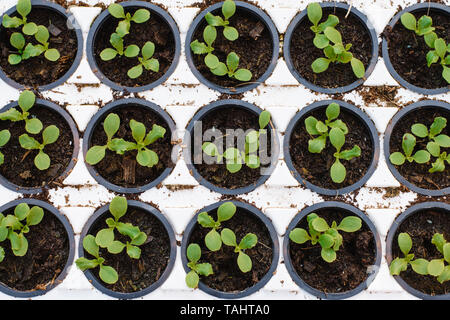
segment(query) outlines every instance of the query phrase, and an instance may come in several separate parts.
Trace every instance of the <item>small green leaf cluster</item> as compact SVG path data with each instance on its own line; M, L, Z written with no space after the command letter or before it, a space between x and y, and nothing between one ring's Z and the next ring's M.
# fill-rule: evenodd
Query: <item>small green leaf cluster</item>
M6 13L3 17L3 26L6 28L17 28L22 26L22 33L18 32L13 33L10 38L10 43L17 51L17 53L10 54L7 61L12 65L16 65L23 61L40 55L44 53L45 58L50 61L56 61L60 58L60 54L58 50L53 48L49 48L49 41L50 35L48 29L42 25L39 26L32 22L27 22L27 15L31 12L32 6L30 0L18 0L16 7L17 11L23 18L15 17L9 17ZM33 36L38 43L34 46L31 42L27 44L24 35L29 36Z
M343 238L339 231L343 231L348 233L355 232L361 229L362 223L360 218L353 216L345 217L338 226L334 220L330 228L325 219L320 217L315 213L310 213L307 217L309 232L302 228L296 228L291 231L289 235L290 240L298 244L303 244L310 240L312 245L319 243L322 248L321 251L321 256L324 261L331 263L335 261L337 256L336 253L343 244Z
M197 40L193 41L190 46L194 54L201 55L206 54L204 61L206 65L214 75L221 76L228 75L229 78L233 78L243 82L250 81L252 77L252 73L248 69L238 68L240 59L238 55L234 52L232 52L227 55L226 64L220 61L218 57L212 53L214 51L213 44L217 37L217 32L216 27L224 27L223 34L225 38L231 41L235 41L239 36L238 31L230 25L229 19L235 14L236 6L233 0L226 0L222 6L222 11L224 18L219 16L215 16L209 12L205 15L205 19L208 23L203 32L204 43Z
M128 142L121 138L113 138L120 126L120 119L118 115L114 113L110 113L106 118L103 124L104 130L107 136L107 144L102 146L94 146L89 149L86 155L86 162L92 165L96 165L98 163L105 157L106 149L115 152L120 155L124 155L128 151L137 150L136 160L141 166L152 167L159 162L159 157L155 152L147 148L151 144L157 140L164 137L166 129L158 125L154 124L150 132L146 133L146 128L144 124L132 119L129 123L135 142Z
M345 64L350 63L353 71L357 78L363 78L365 74L365 68L363 63L359 59L355 58L351 52L349 52L353 44L344 45L340 32L335 28L339 23L339 17L330 14L325 22L320 23L323 15L322 9L319 3L310 3L307 8L307 14L310 21L313 25L310 29L315 33L315 37L313 41L315 47L322 50L326 58L319 58L314 61L311 66L314 73L321 73L325 71L329 68L330 63L341 63Z
M108 61L112 60L118 56L124 56L128 58L138 58L139 64L131 68L127 73L128 77L132 79L136 79L142 75L144 69L159 73L159 61L153 57L155 50L155 46L153 42L147 41L142 48L142 51L135 43L124 47L124 37L130 33L131 23L132 22L140 24L149 20L150 16L150 12L146 9L139 9L132 15L129 13L125 13L124 8L119 4L111 4L108 8L109 13L114 17L118 19L123 19L119 23L114 33L110 37L110 43L113 48L105 48L100 54L100 58L104 61ZM141 57L138 56L141 52Z
M0 148L4 146L9 142L11 135L9 131L5 129L5 130L0 131ZM0 150L0 164L1 166L4 162L4 155Z
M240 270L244 273L251 271L252 267L252 261L250 257L244 252L244 250L253 248L258 243L258 239L256 235L252 233L246 234L241 240L239 244L237 244L236 237L235 233L231 229L225 228L221 232L221 238L223 243L227 246L234 247L235 249L235 253L238 253L237 263Z
M305 119L305 125L307 132L314 138L309 140L308 145L308 149L310 153L321 153L326 146L327 138L329 139L331 144L336 150L334 154L335 160L330 170L330 175L334 183L342 183L346 177L346 168L341 162L341 160L350 160L361 155L361 151L360 147L356 145L350 150L340 151L345 143L345 136L349 131L347 125L342 120L338 119L340 112L340 106L336 103L331 103L326 109L326 115L327 119L324 122L319 120L312 116Z
M186 283L188 287L194 289L198 287L199 280L199 276L208 276L213 274L213 270L210 263L198 263L201 258L201 247L197 244L193 243L188 246L186 254L189 261L187 265L191 270L186 276Z
M392 164L401 166L407 161L411 163L414 162L420 164L428 163L433 155L436 159L429 171L430 173L439 172L443 172L445 169L445 162L450 163L450 155L445 151L441 153L441 148L450 148L450 137L441 133L446 126L447 122L446 118L442 117L436 117L431 125L429 129L424 125L419 123L412 125L411 130L412 134L408 133L404 134L402 141L402 148L404 153L399 152L395 152L390 155L390 160ZM416 137L426 139L429 141L426 147L427 150L419 150L413 154L416 144Z
M57 141L59 137L60 132L58 128L54 125L50 125L43 130L42 135L42 143L41 143L32 137L27 134L24 134L19 137L19 142L22 148L29 150L39 150L38 154L35 156L34 161L35 166L40 170L46 170L50 167L51 161L49 155L44 152L44 147Z
M44 210L38 206L34 206L31 208L25 203L19 203L14 210L14 215L8 214L10 215L5 216L0 212L0 243L8 239L10 243L13 254L20 257L24 256L28 250L28 241L24 235L30 232L30 227L37 225L42 221L44 214ZM5 259L5 250L0 246L0 263Z
M432 26L433 23L432 18L426 15L422 16L418 21L412 13L406 12L401 17L401 22L406 29L413 31L419 36L423 36L427 46L431 49L426 56L428 68L432 66L431 65L439 62L443 68L442 77L450 84L450 44L447 44L443 38L439 38L435 32L436 28Z
M107 228L98 231L95 237L92 235L87 235L83 240L83 248L96 259L79 258L76 262L77 266L83 271L100 267L99 276L105 283L112 284L118 282L118 272L112 267L104 265L105 259L100 256L100 248L105 249L112 254L119 254L125 249L128 256L133 259L140 259L141 255L141 251L140 246L146 243L147 239L147 233L141 232L138 227L134 226L130 223L124 223L119 221L127 212L128 206L126 198L118 196L111 201L109 206L109 210L113 217L106 219ZM120 234L131 239L125 243L115 239L114 230L117 230Z
M219 151L216 145L211 142L206 142L201 146L204 153L212 157L217 157L217 163L221 163L225 158L227 170L231 173L236 173L240 171L244 163L251 169L256 169L261 166L260 159L257 155L260 147L260 136L267 133L266 129L265 129L270 122L271 114L267 111L263 111L259 117L259 123L260 129L259 131L253 130L248 133L245 138L245 150L240 150L236 148L227 148L222 155Z
M415 255L410 252L412 248L412 240L408 233L400 233L398 237L398 244L401 251L405 256L402 258L398 257L393 260L390 265L390 271L391 275L400 275L400 273L406 271L409 265L411 265L413 271L418 274L423 275L429 275L434 277L442 284L446 281L450 281L450 243L446 241L443 234L437 233L434 234L431 241L439 252L443 255L443 259L434 259L430 261L421 258L413 260Z

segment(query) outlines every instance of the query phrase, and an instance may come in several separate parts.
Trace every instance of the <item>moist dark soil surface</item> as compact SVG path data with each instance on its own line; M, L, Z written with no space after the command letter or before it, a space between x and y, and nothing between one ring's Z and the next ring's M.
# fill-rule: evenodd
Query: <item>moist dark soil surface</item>
M401 175L410 182L420 188L435 190L444 189L450 186L450 168L447 164L443 172L428 173L436 158L432 157L429 163L423 164L411 163L407 161L401 166L395 166ZM402 147L402 139L404 134L411 133L411 125L418 123L423 123L428 129L436 117L446 117L448 122L450 118L450 112L447 112L442 109L430 108L416 110L407 114L397 123L393 130L390 141L390 153L399 152L404 153ZM416 145L413 154L419 150L426 150L427 143L429 142L428 138L422 138L416 137ZM449 125L440 133L450 135L450 125ZM444 148L441 148L441 152L448 151Z
M334 154L336 150L331 144L328 137L325 149L320 154L310 153L308 149L308 141L312 138L306 130L304 121L307 117L312 116L319 120L324 121L326 117L325 113L326 105L309 113L300 119L292 133L290 141L290 153L293 165L298 172L304 179L317 186L328 189L340 189L354 184L363 178L371 164L373 157L373 146L369 130L365 126L361 120L351 113L342 108L339 117L346 124L349 129L349 133L345 136L346 140L342 150L350 150L357 144L361 149L361 156L348 161L342 159L341 162L347 169L347 175L343 183L339 184L333 182L330 175L330 169L335 160Z
M450 238L450 219L449 212L428 209L418 212L410 216L402 222L395 235L392 245L392 253L394 257L404 257L399 248L397 239L399 234L405 232L409 234L412 240L413 244L412 248L410 252L414 254L416 259L422 258L430 261L434 259L443 259L442 255L431 242L432 238L435 233L439 233L444 234L444 237L448 242ZM431 295L442 295L450 293L450 282L444 282L444 284L440 284L435 277L420 275L414 272L409 265L408 270L401 273L400 276L408 285L424 293Z
M166 122L156 113L148 109L135 105L126 105L111 112L118 115L121 121L120 127L114 138L122 138L130 142L136 142L133 138L129 123L133 119L143 123L147 129L147 133L151 130L154 124L164 127L166 132L163 138L156 141L147 147L157 153L160 161L152 168L140 166L136 160L137 150L127 152L123 155L119 155L114 152L107 149L105 158L94 167L100 175L112 184L124 187L134 187L143 186L150 183L159 177L163 173L166 168L170 168L174 166L171 160L171 149L172 151L171 136L172 132ZM94 129L89 147L96 145L106 145L107 141L107 137L103 127L103 122L109 113L100 120Z
M43 54L37 57L31 58L13 66L8 63L8 56L12 53L17 53L17 49L11 46L9 38L13 32L21 32L21 27L12 29L1 28L0 39L0 66L7 76L17 82L28 87L36 87L53 83L66 74L74 62L78 49L76 31L68 29L66 17L52 10L41 8L33 8L31 12L27 17L27 21L36 23L38 25L43 25L49 29L49 31L55 30L55 35L50 31L49 48L54 48L59 51L61 56L59 60L53 62L46 59ZM25 36L26 43L39 44L32 36Z
M201 277L200 281L210 288L224 292L238 292L243 291L255 285L266 275L270 268L273 256L272 243L269 232L264 224L255 216L249 212L238 207L233 219L223 222L221 228L228 228L235 232L238 244L247 233L254 233L258 239L257 245L251 249L245 250L245 253L250 256L252 263L252 270L247 273L241 272L237 264L237 258L238 254L234 252L234 248L224 245L219 251L213 252L209 251L205 244L204 239L210 229L204 228L198 224L195 226L189 239L189 243L197 243L202 248L202 257L199 263L211 263L214 274L207 277ZM217 209L208 213L216 220L217 218Z
M128 212L119 221L132 224L147 234L147 241L142 245L138 247L141 249L141 259L133 259L128 256L125 249L119 254L111 254L105 249L100 249L100 256L105 259L105 264L114 268L118 273L119 279L115 284L109 285L103 282L98 276L98 269L91 271L94 276L104 285L109 289L118 292L135 292L140 291L148 287L159 279L164 272L170 260L170 242L168 233L161 222L150 213L137 208L129 207ZM101 229L107 228L106 219L113 216L107 212L93 224L89 233L95 236ZM122 235L115 230L115 239L125 243L130 240L128 237ZM86 252L85 252L87 259L93 258Z
M175 54L175 41L174 36L167 22L154 12L150 10L150 19L144 23L140 24L132 22L129 34L124 37L124 48L132 44L139 46L142 49L146 42L151 40L155 45L155 51L153 58L157 59L160 65L159 72L155 72L144 69L143 74L136 79L129 78L127 74L128 70L139 64L138 57L131 58L117 56L114 60L104 61L100 58L100 53L107 48L113 48L110 42L110 37L117 27L119 20L109 15L100 27L94 40L94 57L101 72L110 80L122 86L133 87L144 86L154 82L163 76L167 71L171 65ZM139 8L128 8L124 11L133 14Z
M403 79L412 84L419 87L429 89L443 88L449 85L442 76L442 66L438 63L434 64L429 68L427 64L426 56L430 49L425 42L423 37L416 35L414 31L407 30L400 21L392 28L387 26L383 33L383 35L388 42L389 53L389 57L393 66L396 71ZM435 32L448 43L450 42L450 17L441 12L433 9L429 12L425 9L412 12L417 19L424 15L428 14L433 20L433 24L436 28Z
M10 242L8 241L3 242L2 245L6 253L5 258L0 265L0 282L5 285L15 290L24 291L43 290L49 285L53 283L63 270L67 262L69 254L69 241L67 233L62 223L52 214L44 209L44 217L40 224L30 227L30 232L25 235L29 245L26 255L22 257L16 257L12 252ZM14 208L3 214L5 215L10 214L14 214Z
M236 173L230 173L227 169L224 163L218 163L208 164L206 162L207 158L203 158L202 164L194 164L198 162L195 153L195 147L191 148L194 166L202 177L211 183L220 187L230 189L237 189L255 184L261 178L261 168L252 169L243 164L242 169ZM241 129L245 132L250 129L259 130L259 117L254 113L245 109L229 106L229 107L217 109L209 113L202 119L202 133L213 128L217 129L221 132L221 136L225 135L228 128L234 130ZM238 142L234 138L234 144L225 146L227 138L223 138L224 150L228 147L236 147ZM268 149L268 155L271 156L271 139L268 135L267 139ZM194 143L194 137L191 139L192 146L198 146L200 149L203 142ZM199 148L199 154L207 157Z
M35 150L28 151L20 146L19 139L21 135L26 133L24 121L17 122L5 121L0 121L0 130L7 129L11 132L11 140L1 150L5 157L5 161L0 167L0 174L11 182L21 187L40 187L53 184L62 175L72 160L74 144L72 133L69 125L61 115L50 109L36 104L30 111L30 117L36 117L42 122L44 129L48 126L55 125L59 128L60 134L58 140L54 143L45 146L44 152L48 154L51 160L51 164L48 170L41 171L35 167L34 160L39 151ZM42 130L38 135L27 134L42 143Z
M323 50L316 48L313 42L316 34L310 28L312 24L306 16L297 26L292 35L290 52L292 61L295 68L302 78L318 86L328 88L333 88L347 86L358 80L354 74L350 63L346 64L338 63L331 63L328 69L324 72L317 74L313 72L311 65L316 59L325 57ZM355 15L351 14L346 18L347 11L339 8L324 8L322 22L326 20L329 14L336 15L340 21L336 28L342 35L344 45L351 43L352 45L350 51L354 57L362 61L366 69L369 65L372 55L372 44L370 35L365 26Z
M268 28L265 25L257 16L245 10L237 8L235 14L230 19L230 25L236 28L239 33L239 38L234 41L230 41L223 36L223 28L217 28L217 38L213 44L214 50L213 54L217 56L221 62L226 63L226 59L229 53L234 52L240 57L239 68L244 68L252 71L252 78L250 82L257 81L267 70L271 62L273 50L272 38ZM244 85L246 83L227 76L215 76L206 65L204 61L205 55L198 55L192 54L195 66L206 79L222 87L235 87ZM204 18L194 33L192 41L197 40L204 43L203 32L208 23ZM215 15L219 15L223 17L221 9L212 12Z
M361 229L352 233L340 232L343 238L343 244L337 253L337 258L334 262L330 263L324 261L321 256L321 246L318 244L313 246L310 241L300 245L291 241L289 245L289 251L292 263L297 273L303 281L312 287L325 293L343 293L354 289L367 279L368 268L375 264L376 258L376 243L373 234L363 220ZM319 216L327 221L330 226L334 220L339 224L341 220L347 216L352 216L352 214L341 209L321 209L316 211ZM308 224L305 216L296 227L308 230Z

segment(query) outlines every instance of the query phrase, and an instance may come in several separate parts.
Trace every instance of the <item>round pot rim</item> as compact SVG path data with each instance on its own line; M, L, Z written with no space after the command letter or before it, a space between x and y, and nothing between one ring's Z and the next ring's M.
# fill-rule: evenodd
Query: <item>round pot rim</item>
M301 109L290 122L286 130L283 145L284 158L289 170L296 180L303 186L315 192L323 195L334 196L342 195L356 190L362 187L368 181L375 171L377 167L380 155L380 145L378 132L373 122L365 112L353 105L344 101L338 100L326 100L316 102ZM314 185L302 177L302 175L294 167L290 152L290 142L292 133L301 119L307 114L318 108L325 107L332 103L336 103L340 105L340 107L360 119L368 131L372 142L373 154L371 163L364 176L358 181L352 185L338 189L328 189Z
M391 61L389 56L389 52L388 43L385 37L382 37L382 51L383 59L388 70L391 76L402 86L414 92L425 95L433 95L442 94L448 92L448 86L440 88L432 89L422 88L412 84L408 82L400 76L394 67ZM430 2L432 3L426 2L428 3L418 3L408 7L404 9L400 12L395 15L388 24L392 29L400 19L402 14L422 9L427 9L429 8L445 12L450 15L450 7L443 4L436 3Z
M29 198L23 198L21 199L13 200L0 207L0 212L3 212L16 206L21 203L25 203L38 206L44 209L55 216L63 226L66 232L69 244L69 251L67 260L63 270L55 280L43 290L25 291L20 291L10 288L0 282L0 291L8 295L18 298L29 298L43 295L58 286L67 276L74 260L75 250L75 242L73 229L67 217L49 203L40 200Z
M50 109L58 114L65 120L71 131L73 142L73 152L72 157L68 165L62 174L52 180L59 178L63 180L69 176L78 160L80 145L78 129L76 124L68 112L61 107L50 101L36 98L35 106L38 106ZM23 187L15 184L6 179L3 175L0 174L0 184L10 190L24 194L35 194L43 192L43 190L48 188L48 184L42 187ZM4 107L0 109L0 113L5 111L11 108L18 106L18 100L10 103Z
M109 289L104 286L102 282L97 279L89 269L83 272L86 277L93 286L102 293L117 299L135 299L149 294L161 286L167 279L171 273L175 264L177 247L175 235L173 228L165 216L156 208L144 202L133 200L127 200L128 207L138 208L154 216L164 227L169 237L170 251L169 261L164 271L158 280L144 289L140 291L128 293L118 292ZM78 247L78 255L80 258L85 257L83 245L83 240L90 230L93 224L103 215L109 211L109 203L108 203L95 211L89 218L85 224L80 235Z
M191 71L200 82L209 88L218 91L218 92L232 95L244 93L257 87L269 78L273 72L278 61L280 44L279 43L279 34L275 25L271 18L260 8L252 4L237 0L235 0L236 7L250 12L259 18L261 22L263 22L271 35L273 49L271 61L267 69L263 75L253 83L232 88L220 86L208 80L199 72L194 63L190 45L192 39L195 32L207 13L222 8L223 1L212 5L200 12L192 22L186 35L185 48L186 59Z
M270 123L271 141L272 145L271 149L273 153L270 166L266 170L267 174L263 175L253 184L243 187L235 189L230 189L217 186L202 177L192 162L191 147L191 132L193 131L195 123L211 112L215 109L224 107L230 105L242 108L259 115L263 110L254 105L244 101L236 99L227 99L213 102L199 109L189 122L186 129L186 133L184 139L184 143L186 146L183 151L184 155L184 159L189 171L198 182L205 187L215 192L226 195L238 195L248 193L253 191L265 183L271 176L278 162L280 147L280 143L278 137L276 128L272 119Z
M50 90L55 88L61 85L67 81L74 73L77 69L81 61L83 54L83 50L84 44L82 32L80 28L75 27L74 30L76 34L77 46L77 53L73 62L71 66L67 72L62 76L55 81L51 83L45 85L41 85L36 89L41 92ZM76 19L74 15L70 14L61 6L55 3L49 1L41 0L31 0L32 7L45 7L49 9L57 12L66 18L66 20L73 19L76 23ZM19 83L8 77L1 67L0 69L0 79L1 79L13 88L21 90L25 89L29 87ZM3 13L10 15L16 12L16 7L15 5ZM5 28L2 26L3 14L0 18L0 24L1 28Z
M397 230L404 221L410 216L420 211L428 209L436 209L446 210L448 215L450 212L450 205L442 202L432 201L424 202L414 205L410 207L399 215L395 219L388 232L386 239L386 258L388 266L390 265L393 259L392 249L392 245ZM450 293L443 295L438 295L434 296L426 294L412 287L408 284L399 276L393 276L394 278L401 287L409 293L414 296L424 300L450 300Z
M286 268L292 279L300 288L313 295L321 299L336 300L349 298L367 289L375 278L380 267L382 255L382 249L380 236L374 224L368 216L359 209L351 205L342 202L334 201L326 201L305 208L298 213L289 224L283 239L283 254ZM368 226L374 237L376 253L375 256L375 262L371 271L367 278L354 289L340 293L326 293L314 288L302 280L293 266L289 252L290 246L290 241L289 237L290 231L296 227L301 220L314 211L327 208L336 208L344 210L361 218L366 225Z
M417 109L425 108L429 108L442 109L450 112L450 104L442 101L428 100L422 100L405 107L396 113L389 123L385 131L384 138L384 152L385 160L390 171L396 179L398 181L409 189L415 192L423 195L432 196L439 196L446 195L450 193L450 187L442 189L438 189L434 190L422 188L415 185L404 178L396 168L389 160L390 150L390 142L391 136L396 125L403 117Z
M148 2L131 0L119 4L125 8L132 7L140 7L148 9L156 14L167 23L173 35L175 46L175 50L173 60L169 68L160 78L153 82L143 86L134 87L124 86L118 83L114 82L107 78L97 65L94 55L94 51L93 44L99 28L110 15L107 9L103 10L96 18L92 24L87 37L86 48L86 53L87 59L92 71L100 81L112 89L117 91L135 93L150 90L164 83L174 72L179 62L181 53L181 43L180 32L175 21L169 13L157 5Z
M307 17L307 10L305 9L299 12L292 20L289 25L285 34L284 40L283 51L284 59L290 72L298 82L313 91L328 94L333 94L349 92L364 84L364 83L370 76L374 70L378 60L378 38L375 29L366 15L354 7L352 7L350 12L357 18L359 19L361 23L370 35L372 46L372 57L368 66L364 77L348 85L335 88L331 88L321 87L310 82L300 75L293 64L290 49L292 37L298 25L303 19ZM329 3L325 2L321 2L320 4L322 8L338 8L347 10L351 7L346 3L336 2Z
M95 168L96 167L87 163L85 159L93 133L103 116L108 113L112 112L116 109L120 109L130 104L137 105L143 108L151 111L159 115L167 124L171 131L171 140L174 141L173 137L176 132L176 127L174 122L168 113L158 105L146 100L138 98L126 98L118 100L109 103L98 111L89 122L84 133L82 149L83 149L83 160L91 176L99 183L109 190L119 193L141 193L154 187L161 183L164 179L168 177L173 170L175 166L166 168L159 177L145 185L134 187L123 187L112 183L108 181L99 174Z
M247 203L237 200L230 200L228 201L222 201L209 205L202 209L200 209L190 221L185 229L183 236L181 247L181 256L183 267L187 275L190 270L187 266L188 261L186 256L186 252L191 235L197 223L197 216L202 212L209 212L217 208L222 204L226 202L232 202L237 207L243 209L257 217L266 227L270 235L272 242L272 247L273 255L271 265L269 270L259 282L251 287L239 292L224 292L213 289L207 286L200 280L198 288L202 291L212 296L222 299L236 299L245 297L255 293L263 288L268 282L276 271L278 265L280 250L278 236L270 219L266 216L257 208Z

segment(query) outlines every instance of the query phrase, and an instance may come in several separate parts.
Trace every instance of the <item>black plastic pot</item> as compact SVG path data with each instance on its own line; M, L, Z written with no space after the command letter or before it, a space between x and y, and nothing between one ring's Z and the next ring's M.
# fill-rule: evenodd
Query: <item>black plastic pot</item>
M291 22L288 27L284 37L284 47L283 45L284 59L289 69L293 76L303 85L313 91L329 94L343 93L351 91L361 85L367 80L374 70L378 60L378 40L376 32L374 28L366 16L354 7L352 7L350 13L352 15L356 17L365 27L370 36L372 44L372 57L368 67L366 68L366 72L364 78L358 80L353 83L343 87L333 88L327 88L318 86L310 82L301 76L299 72L296 69L292 61L290 50L292 36L297 27L304 19L308 19L306 9L297 14ZM331 2L326 3L324 2L319 4L323 8L339 8L348 11L350 7L347 3Z
M271 151L272 149L271 165L267 170L265 175L261 176L257 182L248 186L236 189L229 189L220 187L213 184L202 177L192 162L192 156L191 151L192 143L191 139L196 121L200 121L212 111L216 111L218 109L225 109L231 106L245 109L253 113L257 116L263 111L254 105L241 100L233 99L216 101L200 109L194 116L189 123L186 129L186 134L184 140L185 147L184 152L184 158L190 172L199 183L213 191L226 195L237 195L251 192L266 182L275 169L278 160L279 152L279 141L277 136L277 132L272 120L269 125L269 129L271 136Z
M42 208L46 211L54 215L61 223L65 228L69 244L69 252L67 261L64 268L57 278L48 285L44 290L24 291L19 291L8 287L0 283L0 292L18 298L29 298L43 295L53 289L65 279L73 262L75 253L75 245L74 232L69 220L54 207L48 203L40 200L29 198L25 198L12 201L0 207L0 212L4 212L16 206L21 203L26 203L32 206L38 206Z
M156 15L165 21L170 28L172 32L175 44L175 51L173 61L169 68L163 76L157 80L144 86L132 87L123 86L108 79L101 71L96 62L94 54L94 44L98 31L102 26L110 15L108 10L104 10L96 19L92 25L87 38L86 51L88 61L90 66L94 73L100 81L114 90L132 93L146 91L155 88L167 80L177 67L180 58L181 50L180 32L175 22L168 12L156 5L148 2L140 1L126 1L119 4L125 8L131 8L136 7L148 9L151 13Z
M449 92L449 86L443 88L431 89L422 88L414 85L408 82L401 77L394 68L391 61L389 56L389 52L388 43L385 37L383 37L382 42L382 53L385 64L389 72L394 79L401 85L407 89L424 95L434 95ZM395 15L390 22L389 25L392 29L397 23L403 14L407 12L413 13L418 10L429 9L440 11L446 15L450 15L450 7L445 5L432 2L428 2L424 3L419 3L406 8L400 12Z
M65 170L62 175L58 176L60 180L64 180L71 172L75 165L78 157L80 146L79 136L77 126L72 118L64 109L52 102L45 100L40 99L36 99L35 107L47 108L53 111L58 113L67 123L71 130L72 135L73 139L73 153L72 158L69 164ZM0 176L0 184L9 189L13 191L18 192L24 194L34 194L43 192L46 187L38 187L32 188L19 186L11 182L1 175ZM5 106L4 108L0 109L0 113L4 112L13 107L18 107L18 102L16 101ZM7 148L7 145L4 147Z
M280 250L278 236L272 223L260 210L244 202L233 200L235 201L224 201L212 204L198 211L189 223L184 232L181 247L181 256L183 267L187 274L190 270L187 266L188 261L186 255L187 248L190 243L190 237L197 223L198 214L202 212L209 212L216 209L225 202L232 202L236 207L247 211L252 214L264 223L270 235L272 242L273 257L270 269L262 279L255 285L241 292L223 292L210 288L200 281L198 288L208 294L221 299L239 299L250 295L262 289L272 277L276 270L278 263Z
M440 196L450 194L450 186L444 189L438 190L431 190L418 187L404 178L390 161L389 157L391 152L390 151L390 142L391 136L396 125L401 119L403 117L412 112L422 109L440 109L444 111L450 112L450 104L445 102L432 100L424 100L412 104L402 109L396 113L388 125L385 132L384 141L384 149L385 159L389 169L394 176L398 181L409 189L417 193L429 196Z
M422 202L424 203L417 204L409 208L397 217L389 230L386 240L386 259L389 266L394 259L392 251L393 242L398 240L394 238L397 230L400 226L407 218L416 213L425 210L431 209L445 212L450 216L450 204L441 202ZM418 298L425 300L450 300L450 292L445 295L436 295L434 296L426 294L420 291L413 288L409 285L399 276L394 276L394 278L401 287L409 293Z
M331 201L326 201L328 202L319 203L302 210L290 223L285 234L283 244L283 253L285 265L294 282L303 290L321 299L337 300L351 297L359 293L368 288L376 276L378 272L381 263L382 253L381 241L377 229L369 217L360 210L346 203ZM334 208L348 212L351 215L357 216L363 220L373 234L376 246L376 259L375 264L368 272L367 279L354 289L349 291L338 293L328 293L320 291L312 287L302 280L294 268L289 252L290 248L290 243L289 234L298 224L304 218L311 213L324 208Z
M244 85L233 88L223 87L216 84L208 80L199 72L194 63L193 56L190 45L193 40L193 37L196 31L208 12L214 12L222 7L223 2L217 3L203 10L193 21L187 33L185 43L185 53L188 64L192 72L197 78L202 83L208 87L221 93L230 94L239 94L254 89L266 80L272 73L277 63L279 55L279 36L275 25L269 16L261 9L249 3L241 1L235 1L237 11L240 10L251 13L253 15L259 18L264 25L269 30L272 37L273 50L271 62L265 73L258 79L247 85Z
M284 140L284 144L283 148L285 161L291 173L298 182L303 186L313 191L323 195L332 196L339 196L356 190L363 186L373 174L378 164L380 149L378 133L372 121L368 115L358 108L346 102L338 100L328 100L326 101L319 101L301 109L290 122L286 130ZM290 153L290 142L293 131L296 127L299 121L315 109L325 107L332 103L336 103L340 105L341 109L345 110L360 119L370 133L373 149L373 155L371 164L363 178L353 185L339 189L326 189L315 185L305 180L301 174L294 167Z
M78 48L77 49L77 54L73 63L70 69L60 78L56 81L52 83L45 85L40 86L36 89L41 92L44 91L49 90L61 85L68 80L78 67L82 58L83 54L83 38L81 29L78 27L78 23L75 23L75 17L69 14L66 9L65 9L59 5L49 1L39 0L31 0L32 8L44 8L55 12L55 13L63 16L71 22L75 29L77 41ZM25 86L21 84L16 82L8 77L0 67L0 78L8 84L13 87L20 90L25 89ZM17 12L15 6L10 9L4 13L10 16ZM0 18L0 33L3 28L2 24L3 20L3 14Z
M95 114L88 124L83 137L83 157L86 158L86 154L89 149L92 136L95 129L100 122L104 115L108 114L117 109L124 108L131 104L148 109L158 114L166 123L170 129L171 132L166 134L171 134L172 137L176 131L176 127L171 117L159 106L151 102L142 99L134 98L129 98L127 99L121 99L108 104ZM172 172L173 168L166 168L162 174L155 180L143 186L128 188L119 186L111 183L101 176L98 173L94 166L90 165L85 161L88 170L92 177L99 183L108 189L118 193L141 193L154 187L160 183Z
M137 208L145 211L159 220L164 227L169 237L170 245L170 260L166 268L163 272L159 279L148 287L140 291L129 293L125 293L113 291L105 287L104 284L92 273L94 272L98 273L98 269L83 271L86 277L95 288L105 294L118 299L133 299L141 297L152 292L162 285L166 281L170 274L175 263L177 246L176 241L175 234L169 222L161 212L155 208L143 202L132 200L128 200L128 208ZM83 242L84 237L89 234L92 227L96 222L99 219L106 215L110 216L109 209L109 204L97 210L88 220L81 233L78 248L78 254L80 258L85 257L84 253Z

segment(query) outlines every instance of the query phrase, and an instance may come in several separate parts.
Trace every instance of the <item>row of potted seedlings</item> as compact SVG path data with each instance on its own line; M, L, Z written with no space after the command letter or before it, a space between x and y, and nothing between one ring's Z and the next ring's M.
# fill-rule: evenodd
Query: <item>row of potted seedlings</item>
M185 52L189 68L203 84L222 93L237 94L253 89L266 80L272 73L278 60L280 43L278 32L273 22L265 12L254 5L241 1L226 0L207 7L197 15L187 33ZM344 3L312 3L294 17L284 36L284 58L291 73L299 82L314 91L332 94L350 91L363 84L373 71L378 60L378 38L367 17L355 8ZM113 90L132 92L149 90L165 82L176 68L181 52L180 34L174 20L165 10L151 3L139 1L126 1L118 4L113 3L96 18L88 35L86 51L89 63L95 75ZM15 88L38 87L42 92L62 84L73 74L82 57L83 44L81 31L61 6L42 0L18 0L17 5L6 12L1 19L0 38L0 77ZM423 94L435 94L448 92L450 77L449 6L432 2L413 5L396 14L382 34L382 51L386 66L393 77L404 87Z

